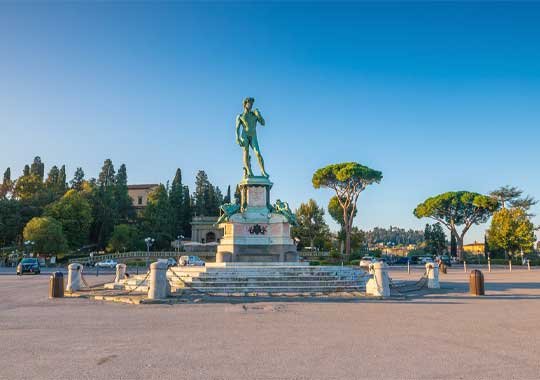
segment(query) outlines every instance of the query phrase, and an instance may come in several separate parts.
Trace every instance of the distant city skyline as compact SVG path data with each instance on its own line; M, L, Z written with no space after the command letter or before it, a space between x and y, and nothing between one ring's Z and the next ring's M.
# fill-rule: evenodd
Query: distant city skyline
M87 177L96 177L106 157L112 159L116 169L125 162L130 184L167 182L179 166L191 191L197 170L206 170L210 180L225 192L228 184L233 189L242 176L242 151L234 142L234 118L242 109L242 98L253 96L267 123L258 130L266 166L273 184L272 197L288 201L294 209L311 197L326 209L331 191L313 189L310 178L315 170L332 162L355 161L383 172L383 182L370 186L360 197L355 225L363 229L394 226L421 229L432 220L414 218L412 210L426 198L446 191L467 190L485 193L504 185L513 185L540 199L539 153L540 97L540 3L401 3L317 4L80 3L25 4L7 3L0 4L0 53L0 129L4 137L0 155L1 171L10 166L14 178L38 155L47 166L66 164L69 179L77 167L83 167ZM465 242L482 241L486 224L472 229ZM327 214L327 220L334 230L338 227Z

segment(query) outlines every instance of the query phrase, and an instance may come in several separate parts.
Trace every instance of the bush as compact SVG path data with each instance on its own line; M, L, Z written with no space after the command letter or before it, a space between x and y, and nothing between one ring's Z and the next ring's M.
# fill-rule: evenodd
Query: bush
M353 259L355 260L350 260L349 263L349 265L358 266L360 262L360 259Z
M311 266L320 266L321 264L321 262L319 261L310 261L309 264Z

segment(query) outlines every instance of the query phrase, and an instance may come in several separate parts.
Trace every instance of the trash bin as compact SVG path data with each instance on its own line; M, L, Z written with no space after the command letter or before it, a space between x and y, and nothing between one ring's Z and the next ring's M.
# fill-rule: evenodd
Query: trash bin
M50 276L49 291L49 298L59 298L64 297L64 283L63 276L62 272L55 272Z
M470 294L475 295L485 295L484 286L484 278L483 273L479 270L474 269L470 273L469 283L470 289Z

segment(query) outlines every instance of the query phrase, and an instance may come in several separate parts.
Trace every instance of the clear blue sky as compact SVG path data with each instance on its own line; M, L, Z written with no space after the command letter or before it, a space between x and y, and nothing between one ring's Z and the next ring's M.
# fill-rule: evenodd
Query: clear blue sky
M540 4L467 3L367 4L171 4L127 3L123 4L0 4L0 88L1 170L10 165L15 176L38 154L48 166L65 163L70 174L81 165L89 177L96 176L105 158L111 158L115 164L126 163L130 183L166 182L179 166L190 186L198 169L206 170L212 182L223 188L241 179L241 151L234 143L234 119L245 96L254 96L268 124L259 130L261 145L274 186L271 197L286 200L294 207L311 197L325 207L332 193L311 188L311 175L318 167L341 161L356 161L382 171L385 179L362 194L356 224L362 228L391 225L421 229L427 220L415 220L411 210L426 197L450 190L489 191L501 185L515 185L540 199L539 149L540 131ZM483 227L472 230L467 240L482 239Z

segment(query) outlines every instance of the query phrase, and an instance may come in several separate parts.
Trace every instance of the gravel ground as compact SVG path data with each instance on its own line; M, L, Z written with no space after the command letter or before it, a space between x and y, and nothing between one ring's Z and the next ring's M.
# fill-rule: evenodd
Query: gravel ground
M283 300L264 302L243 299L233 302L162 305L132 305L98 302L85 299L47 299L48 275L17 277L10 273L0 273L0 379L323 379L540 379L540 268L530 272L516 268L511 274L500 268L491 273L485 273L487 297L472 297L467 294L467 275L459 268L452 268L448 275L441 275L443 290L403 300L380 301L364 299L338 302ZM409 276L404 269L393 270L390 276L399 280L420 278L421 270L416 268ZM90 282L103 282L107 276L89 276Z

